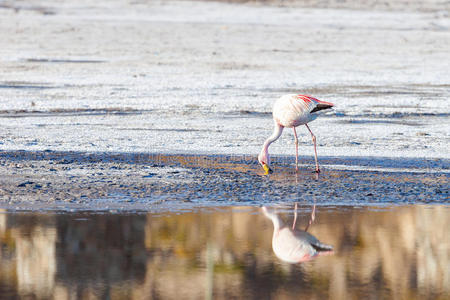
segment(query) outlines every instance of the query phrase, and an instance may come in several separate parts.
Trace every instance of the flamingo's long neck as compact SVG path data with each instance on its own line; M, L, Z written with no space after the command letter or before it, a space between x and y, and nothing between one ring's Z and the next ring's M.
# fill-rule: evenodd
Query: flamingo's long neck
M274 214L271 218L274 227L274 231L273 235L275 236L284 225L282 221L278 216Z
M272 221L274 228L274 234L275 236L278 232L284 225L283 221L282 221L278 215L271 210L264 207L264 209L263 211L266 216L267 217Z
M275 122L274 129L272 135L264 142L263 147L261 153L264 153L265 156L268 157L268 149L271 143L272 143L278 139L281 135L284 128L284 127Z

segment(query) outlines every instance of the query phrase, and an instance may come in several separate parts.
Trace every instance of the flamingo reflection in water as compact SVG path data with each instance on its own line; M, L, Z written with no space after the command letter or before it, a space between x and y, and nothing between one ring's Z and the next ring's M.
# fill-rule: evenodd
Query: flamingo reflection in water
M285 225L279 216L273 211L265 206L262 209L266 217L270 219L273 222L274 230L272 241L272 247L275 254L282 261L290 263L298 263L308 261L318 256L332 254L333 252L333 247L321 242L315 237L307 232L308 228L313 222L315 218L315 204L313 207L309 222L304 231L295 228L297 216L297 204L295 204L295 215L292 227Z

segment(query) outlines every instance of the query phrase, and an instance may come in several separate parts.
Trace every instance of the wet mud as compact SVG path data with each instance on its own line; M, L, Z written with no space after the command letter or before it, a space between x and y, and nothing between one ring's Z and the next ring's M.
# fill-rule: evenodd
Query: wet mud
M322 173L315 174L313 157L301 157L299 171L295 172L294 158L290 157L274 157L272 165L275 172L265 177L254 156L170 155L139 153L93 153L44 151L40 152L18 151L1 151L0 156L0 207L21 210L44 210L48 209L65 210L141 210L145 211L165 209L174 210L185 207L231 205L262 205L296 201L307 204L330 205L381 205L427 203L448 203L449 161L444 159L425 160L421 159L345 158L324 157L320 159Z

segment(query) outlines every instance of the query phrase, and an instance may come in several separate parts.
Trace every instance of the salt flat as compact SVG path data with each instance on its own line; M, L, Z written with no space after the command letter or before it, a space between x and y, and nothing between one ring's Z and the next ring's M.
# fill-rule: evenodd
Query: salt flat
M172 1L129 2L117 1L20 1L3 1L0 10L0 150L57 151L250 155L256 155L272 128L271 105L276 98L286 93L306 93L336 104L335 110L310 124L318 138L319 156L450 158L449 78L448 55L450 48L448 5L430 1L429 9L419 9L414 1L410 6L399 0L390 7L370 9L303 7L296 2L289 6L208 2ZM292 132L288 131L270 148L274 155L292 155L294 151ZM301 155L312 155L313 151L308 131L299 128Z

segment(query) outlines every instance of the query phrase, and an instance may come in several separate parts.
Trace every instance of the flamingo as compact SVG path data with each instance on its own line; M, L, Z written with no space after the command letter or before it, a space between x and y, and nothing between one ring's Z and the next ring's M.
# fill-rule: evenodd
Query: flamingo
M315 216L315 205L313 208L309 222L305 230L300 230L295 228L295 225L297 213L297 203L295 206L295 217L292 228L285 225L279 216L265 207L262 208L264 215L272 221L274 228L272 243L272 248L276 256L281 260L290 263L298 263L308 261L320 255L326 255L333 254L333 246L328 245L321 242L315 237L307 232L308 229L314 220Z
M310 96L293 94L289 94L281 97L274 103L273 110L274 129L272 134L264 143L261 151L258 157L258 161L262 166L266 175L273 172L270 166L270 157L268 151L269 146L280 137L285 127L289 128L293 127L296 151L296 171L298 171L298 140L296 130L296 126L305 125L311 135L314 146L316 170L315 170L318 174L320 172L317 155L316 142L316 138L307 124L308 123L316 119L323 110L332 108L335 104L328 102L322 101Z

